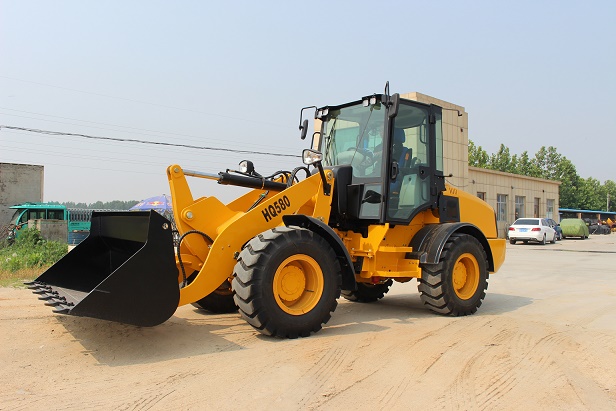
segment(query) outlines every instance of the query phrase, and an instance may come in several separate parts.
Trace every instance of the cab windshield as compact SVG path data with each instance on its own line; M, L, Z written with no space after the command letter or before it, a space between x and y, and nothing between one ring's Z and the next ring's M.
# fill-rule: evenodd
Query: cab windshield
M321 150L324 156L323 165L328 166L353 165L353 175L357 177L380 177L383 153L382 147L384 123L385 119L383 106L379 103L365 107L359 102L359 104L329 111L329 115L323 126L323 138Z

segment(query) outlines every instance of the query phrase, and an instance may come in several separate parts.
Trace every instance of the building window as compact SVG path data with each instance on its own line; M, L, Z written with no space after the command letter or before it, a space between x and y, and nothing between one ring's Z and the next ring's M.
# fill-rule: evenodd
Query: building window
M541 198L534 198L534 216L535 218L539 218L540 199Z
M501 194L497 194L497 220L500 221L506 221L507 217L507 195Z
M477 192L477 197L484 201L485 201L486 195L486 193L484 192Z
M525 197L521 196L515 196L515 218L521 218L525 217Z
M547 199L546 204L546 218L551 219L553 219L555 199Z

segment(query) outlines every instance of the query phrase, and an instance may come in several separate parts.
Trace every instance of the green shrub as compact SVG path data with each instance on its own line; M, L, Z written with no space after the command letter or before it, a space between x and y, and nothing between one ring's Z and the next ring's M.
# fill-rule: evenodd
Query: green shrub
M44 240L41 236L39 231L35 229L27 229L20 232L19 236L12 245L8 246L5 243L0 250L0 270L4 270L14 272L23 269L45 267L53 264L63 257L68 251L68 245L58 242Z

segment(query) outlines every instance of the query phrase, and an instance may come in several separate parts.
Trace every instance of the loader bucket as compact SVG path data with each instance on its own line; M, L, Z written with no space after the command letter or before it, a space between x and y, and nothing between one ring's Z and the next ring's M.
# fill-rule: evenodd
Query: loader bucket
M171 224L167 219L153 211L139 212L93 212L90 235L81 243L34 281L26 284L47 305L53 306L56 313L96 318L139 326L152 326L160 324L172 316L178 306L179 300L178 272L175 263Z

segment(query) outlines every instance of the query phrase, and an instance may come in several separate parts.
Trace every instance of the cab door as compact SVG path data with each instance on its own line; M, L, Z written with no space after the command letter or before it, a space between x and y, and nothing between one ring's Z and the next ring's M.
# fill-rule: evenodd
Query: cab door
M389 171L384 189L387 191L384 221L394 224L408 224L416 214L437 204L438 193L444 189L444 183L442 177L442 150L441 111L440 107L401 99L398 115L390 122L389 133ZM440 173L440 182L436 177Z

